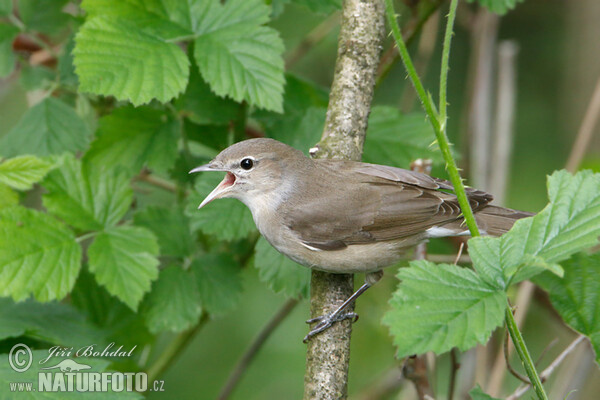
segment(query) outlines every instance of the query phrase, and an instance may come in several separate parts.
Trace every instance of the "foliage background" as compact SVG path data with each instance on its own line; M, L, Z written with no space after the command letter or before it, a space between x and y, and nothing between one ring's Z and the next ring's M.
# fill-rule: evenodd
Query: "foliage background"
M501 19L499 39L515 39L520 47L518 62L518 95L515 128L515 147L506 206L537 212L546 204L545 175L563 167L600 69L600 53L597 49L599 7L593 0L563 1L527 0ZM202 299L203 308L210 311L209 319L192 339L189 346L163 376L168 397L192 398L201 393L202 398L214 398L240 355L265 323L286 300L286 295L273 293L274 280L265 277L251 264L239 270L239 280L226 280L232 285L233 301L218 298ZM158 176L183 181L190 164L201 163L233 137L240 138L244 133L215 122L238 120L250 115L253 128L269 127L281 139L301 147L317 141L335 60L337 33L335 25L330 32L286 71L324 88L298 97L309 102L290 102L284 117L225 101L210 105L222 113L207 116L193 115L180 121L190 136L205 134L201 146L192 149L193 159L179 158L173 173L161 168L169 152L182 151L169 146L169 133L145 162ZM300 339L306 332L307 302L303 301L282 324L259 354L234 393L240 399L296 398L301 397L305 347ZM388 330L380 322L397 283L394 266L386 272L386 278L358 302L357 309L362 318L354 328L349 394L356 397L397 364ZM19 122L31 103L48 91L53 72L21 60L17 70L0 82L0 137L5 137ZM472 46L467 32L469 8L465 8L459 18L453 48L449 86L450 117L449 134L459 150L464 140L468 72ZM71 103L87 125L75 127L73 131L106 134L106 147L96 147L95 157L109 169L115 161L110 157L117 152L109 136L138 114L123 104L121 121L112 101L94 98L88 104L58 92ZM282 11L267 24L280 32L286 54L290 55L306 35L337 7L315 14L308 1L280 1L273 4ZM533 354L539 354L555 336L562 341L544 356L551 360L573 336L550 309L543 294L538 292L524 328L524 335ZM91 320L114 331L124 329L131 342L155 343L150 362L176 337L175 333L159 333L155 339L134 317L128 327L118 326L130 312L100 290L112 315L90 315ZM141 181L135 183L135 225L152 227L152 206L165 206L177 202L182 193L172 194ZM374 105L395 107L408 84L402 65L397 64L376 92ZM62 13L44 16L40 11L44 1L23 1L22 7L31 11L28 20L60 42L68 40L68 32L52 28L64 22ZM598 391L598 370L587 366L578 387L582 398ZM210 234L230 239L236 235L215 228L209 234L192 240L213 251L224 248ZM367 160L388 164L391 157L367 134ZM198 84L196 92L173 103L180 110L201 109L206 104L194 104L207 89ZM216 202L209 216L199 214L192 216L190 233L207 224L205 218L229 211L231 203L220 206ZM173 254L166 253L163 241L161 264L169 267L170 261L193 245L184 240L169 247ZM585 165L600 172L600 144L597 137L586 156ZM141 118L151 130L153 118L160 123L171 117L170 111L153 112L152 105ZM242 241L225 248L227 253L247 258L252 256L247 242ZM40 207L41 188L21 194L21 201L31 207ZM380 138L389 140L394 131L385 132L385 117L396 118L390 109L380 109ZM441 356L437 375L439 389L443 392L448 362ZM431 243L430 252L452 252L452 247L445 242ZM437 71L431 67L425 78L426 87L436 88ZM205 177L198 182L199 193L215 184L218 178ZM82 305L89 292L76 290L69 301ZM77 284L96 287L89 273L83 271ZM202 196L193 193L187 205L189 215ZM441 39L437 41L430 65L438 65ZM586 353L579 355L580 365L590 364L591 357ZM288 78L285 94L294 94L295 85ZM201 118L209 118L211 125L201 130L192 122L207 124ZM211 260L201 265L229 265L227 261ZM133 163L125 167L138 172L141 165ZM443 168L437 166L433 175L444 176ZM95 115L103 116L112 113L112 120L106 117L99 123ZM70 150L83 150L88 144L80 143ZM160 315L153 326L160 331ZM199 79L192 70L190 80ZM199 315L198 310L191 309L190 315ZM10 339L2 346L10 348ZM166 286L167 295L174 293ZM92 151L85 156L95 158Z

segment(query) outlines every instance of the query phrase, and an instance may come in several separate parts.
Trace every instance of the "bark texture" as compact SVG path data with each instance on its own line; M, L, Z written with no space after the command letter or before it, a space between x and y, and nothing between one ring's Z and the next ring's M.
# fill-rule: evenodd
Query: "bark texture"
M378 66L385 32L384 0L344 0L343 5L341 27L335 71L329 102L326 121L321 141L311 151L311 156L318 158L327 158L360 160L362 152ZM313 337L308 343L304 393L304 399L345 399L347 395L348 370L350 351L351 322L347 320L335 324L329 329ZM353 276L346 274L331 274L313 270L311 280L311 316L316 317L331 312L353 293Z

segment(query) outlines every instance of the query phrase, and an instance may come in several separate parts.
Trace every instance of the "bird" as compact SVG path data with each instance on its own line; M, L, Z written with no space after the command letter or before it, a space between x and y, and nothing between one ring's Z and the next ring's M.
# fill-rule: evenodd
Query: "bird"
M226 148L207 164L192 169L190 173L213 171L226 172L225 177L201 203L199 209L220 198L236 198L249 208L256 226L260 233L276 250L298 263L310 268L332 273L365 273L365 283L337 309L326 315L310 319L306 322L316 325L304 339L305 342L338 321L358 318L354 312L344 313L345 308L382 277L382 269L399 261L408 249L431 238L469 235L452 184L448 181L417 172L389 166L345 160L309 158L301 151L271 138L253 138L236 143ZM517 220L534 214L491 205L494 196L480 190L466 187L466 194L482 234L496 236L508 231Z

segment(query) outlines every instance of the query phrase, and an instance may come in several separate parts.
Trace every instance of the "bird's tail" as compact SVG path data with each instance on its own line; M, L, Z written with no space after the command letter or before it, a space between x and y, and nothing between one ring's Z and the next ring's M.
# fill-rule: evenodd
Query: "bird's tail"
M475 215L477 221L478 227L488 235L495 236L499 236L511 229L513 225L517 220L535 215L535 213L526 212L490 205L489 205L477 211Z

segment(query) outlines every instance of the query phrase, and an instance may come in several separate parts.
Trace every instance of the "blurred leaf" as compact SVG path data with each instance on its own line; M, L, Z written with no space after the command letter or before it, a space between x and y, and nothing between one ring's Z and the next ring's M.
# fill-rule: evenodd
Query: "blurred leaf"
M213 235L222 240L229 240L240 239L248 236L255 228L250 210L242 203L238 200L232 199L218 199L198 210L198 206L202 201L218 184L223 178L222 174L218 173L203 173L201 177L197 180L194 188L194 192L189 196L188 203L185 212L191 219L191 227L193 231L201 230L203 233Z
M4 208L10 207L18 204L19 200L18 194L8 186L5 184L0 182L0 210Z
M342 0L293 0L294 3L301 5L306 7L312 11L319 14L329 14L342 8Z
M308 150L316 144L320 139L325 121L326 112L326 108L316 108L312 107L307 109L305 113L299 118L290 118L275 130L269 132L269 136L287 144L308 154Z
M596 362L600 364L600 253L591 255L577 254L563 264L565 272L564 279L549 273L544 273L536 277L534 282L548 292L552 304L559 313L564 321L572 328L588 337L593 345L596 356Z
M197 286L192 273L185 271L179 266L171 266L160 271L158 280L153 283L151 291L142 305L143 312L146 318L148 328L154 333L165 331L181 332L195 325L198 321L201 313L200 298Z
M77 115L73 109L61 101L52 97L47 97L41 102L31 108L23 115L19 121L0 141L0 154L7 157L25 154L44 156L52 154L61 154L66 151L75 152L86 148L90 132L82 119Z
M219 254L209 253L201 256L194 260L191 265L191 270L195 276L202 307L211 314L223 314L235 308L239 302L241 295L242 288L241 281L239 274L240 267L234 260L230 254Z
M46 214L30 209L17 206L0 210L0 296L10 296L17 301L23 300L32 295L39 301L43 302L63 298L72 288L80 269L81 255L81 248L75 240L73 233L58 221Z
M466 0L471 3L476 2L480 4L480 5L497 14L501 15L505 14L509 10L515 8L517 4L525 0Z
M154 338L147 329L144 319L140 313L135 313L115 297L109 294L106 290L98 284L87 268L82 268L74 288L70 295L71 303L79 310L86 315L88 319L105 332L106 340L130 348L134 346L142 347L144 344L152 342Z
M443 157L436 147L431 145L435 138L431 125L427 121L424 113L401 114L395 107L377 106L372 109L369 119L367 133L363 155L363 162L389 165L404 168L410 168L410 163L418 158L431 159L434 163L443 164Z
M233 133L227 125L199 125L187 120L184 123L185 135L188 140L191 140L209 148L214 154L210 155L209 159L212 159L220 151L228 146L233 140ZM185 172L187 175L191 168L189 168Z
M0 392L0 400L13 400L16 398L21 398L29 400L60 400L71 399L92 398L96 400L123 399L143 399L142 395L134 391L130 391L124 390L120 392L114 391L109 386L105 392L82 393L77 391L70 392L57 390L55 391L39 391L35 390L31 392L23 393L23 396L16 396L10 390L6 389ZM9 388L10 382L19 382L17 385L17 391L22 382L34 382L32 387L36 390L40 372L51 373L53 372L39 370L49 365L54 366L64 360L69 358L56 355L46 364L39 364L39 362L47 358L49 354L47 349L32 351L32 367L23 372L15 372L7 361L0 364L0 386L4 388ZM91 367L91 371L95 373L102 373L107 370L110 363L108 359L92 358L84 357L86 358L78 358L77 362L82 363ZM52 388L68 388L68 378L64 378L60 381L55 378ZM73 387L80 386L77 382L77 373L73 373ZM4 354L1 358L6 360L8 356Z
M59 217L69 224L84 231L97 230L117 224L128 210L132 202L133 194L127 178L119 169L106 169L83 164L71 156L65 158L61 167L56 169L49 174L42 184L48 191L43 197L43 203L50 213Z
M470 395L472 400L500 400L489 395L484 392L478 384L477 386L470 391L469 394Z
M75 69L80 81L80 91L113 96L120 100L129 100L135 105L147 103L155 98L162 102L167 102L183 91L187 83L189 72L189 60L180 48L174 43L168 43L157 37L140 30L131 20L106 16L89 17L75 37L76 46L73 52ZM145 15L137 15L143 21Z
M22 21L29 30L50 34L56 33L60 30L66 28L69 20L70 16L62 11L63 7L67 4L69 0L19 0L19 15Z
M94 275L98 283L106 287L109 293L113 294L135 311L145 292L150 290L151 282L158 277L158 258L159 248L154 234L146 228L131 226L119 226L100 232L89 247L88 252L90 270Z
M553 173L548 179L548 188L549 204L539 213L533 217L518 220L509 232L498 238L480 237L469 240L469 251L472 258L474 267L483 279L499 288L506 288L509 282L514 283L530 278L548 268L560 272L555 265L568 258L573 254L596 244L600 235L600 174L594 174L589 171L582 171L573 176L564 170Z
M266 283L271 289L277 293L282 293L289 297L308 297L311 277L310 269L294 262L290 259L276 250L262 236L258 241L255 248L254 265L259 271L259 277L261 281Z
M15 304L11 299L0 298L0 340L12 337L26 336L32 338L67 347L73 347L89 345L93 343L102 344L106 342L103 332L91 323L87 321L84 315L70 305L61 303L48 303L44 304L32 301L27 301Z
M26 91L43 90L48 89L56 79L56 75L55 71L43 65L35 66L26 65L21 68L19 78L19 83Z
M237 118L238 116L240 105L232 100L217 96L213 92L208 84L203 80L198 71L197 66L194 62L190 74L189 83L184 94L176 101L175 106L191 121L197 124L217 124L224 125Z
M13 10L13 0L0 0L0 16L3 16L11 14Z
M4 78L10 75L13 71L15 66L16 58L12 50L12 44L19 32L19 29L11 25L5 24L0 24L0 78ZM2 4L0 4L0 16L2 12ZM11 5L12 7L12 0Z
M134 221L136 225L148 228L157 236L161 256L184 257L189 256L194 250L194 243L192 234L189 225L189 220L183 213L183 211L177 208L170 208L151 206L137 212L134 216Z
M285 6L291 2L291 0L272 0L271 3L271 10L272 8L271 14L271 18L273 19L278 17L284 10Z
M0 162L0 182L18 190L27 190L31 189L32 185L40 181L54 166L53 164L34 156L21 156L9 159Z
M229 0L223 5L215 0L200 3L194 15L198 21L198 26L195 30L197 37L194 43L194 56L203 77L217 95L230 97L239 102L244 100L255 106L279 112L283 111L282 104L284 63L281 55L284 49L283 43L276 30L263 25L269 20L270 8L261 0Z
M472 270L448 264L436 264L426 261L412 261L409 267L399 269L398 277L401 281L390 302L392 309L385 314L382 322L389 327L397 349L397 358L413 354L422 354L431 350L437 354L446 352L455 347L463 351L488 340L493 330L502 323L506 306L506 295L504 291L486 283Z
M144 165L158 172L166 172L173 166L177 155L177 141L179 136L180 126L179 121L170 118L166 112L147 107L137 107L127 106L115 110L110 114L101 118L96 136L84 158L84 159L97 167L105 165L120 165L126 168L130 174L137 174Z

